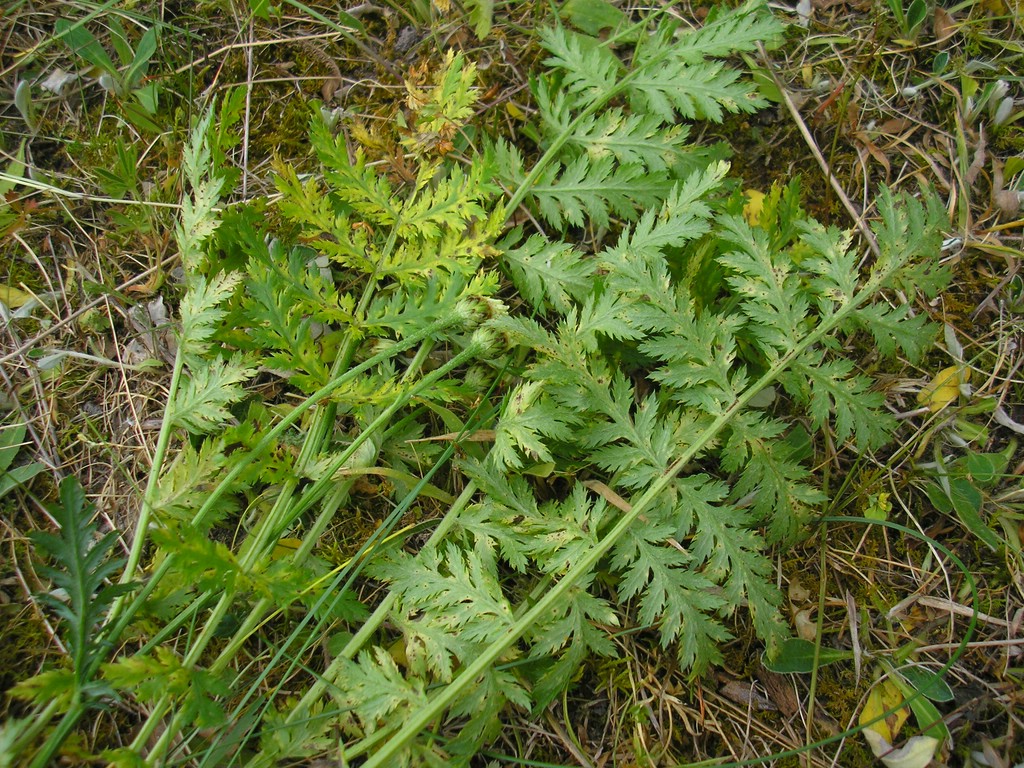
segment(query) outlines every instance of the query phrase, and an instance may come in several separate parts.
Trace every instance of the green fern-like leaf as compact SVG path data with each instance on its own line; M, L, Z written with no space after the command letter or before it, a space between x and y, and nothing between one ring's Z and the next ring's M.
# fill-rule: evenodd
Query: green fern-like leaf
M880 409L885 400L882 394L871 390L871 382L863 376L855 375L853 363L845 358L822 360L822 352L811 352L795 363L792 373L784 375L780 380L790 393L808 403L815 428L824 429L834 419L834 428L837 439L841 442L853 437L859 450L870 450L878 447L886 441L894 425L891 416Z
M872 226L880 251L880 257L873 267L872 276L891 272L892 276L885 286L898 288L912 299L919 294L932 299L949 281L951 274L949 267L940 263L936 257L940 251L942 232L949 219L941 202L935 195L929 194L921 201L904 194L896 197L887 188L881 187L877 196L879 218Z
M880 353L887 357L892 357L899 351L906 355L910 363L917 363L932 346L935 339L937 329L924 314L911 315L908 305L892 307L880 303L859 308L854 315L855 321L861 328L871 334Z
M448 173L404 207L402 220L398 232L403 237L415 235L428 239L436 239L445 230L462 231L473 221L487 219L489 214L483 204L499 190L488 180L491 170L483 163L476 163L465 173L460 166L454 166Z
M595 597L588 591L592 585L589 580L571 591L564 608L553 612L549 621L539 622L531 641L533 658L553 657L533 686L534 711L538 711L548 705L562 691L569 687L584 662L595 657L615 657L616 648L606 631L596 625L615 626L619 623L615 613L608 601Z
M573 433L569 426L574 419L549 403L537 402L540 391L539 383L528 383L518 388L511 394L509 403L498 423L493 451L494 460L506 466L518 469L524 465L524 458L531 463L552 461L552 456L542 438L553 440L568 440Z
M157 491L152 503L155 514L163 521L190 522L206 498L204 492L210 490L222 475L229 462L225 454L223 440L206 440L197 449L187 442L159 480ZM212 525L235 510L228 495L222 504L218 506L218 515L207 520L204 524Z
M182 201L181 214L175 229L175 234L183 264L189 273L195 273L205 266L206 256L203 246L220 224L214 210L219 200L225 184L225 177L215 173L212 167L212 156L207 139L214 111L210 107L195 127L185 148L182 165L186 181L191 191L191 197L185 196Z
M794 450L788 442L776 439L786 433L786 424L764 417L754 410L737 416L730 424L730 434L721 452L723 469L729 472L741 472L740 476L732 490L732 496L738 499L748 499L752 516L767 526L769 541L791 541L798 535L801 525L806 522L815 508L826 500L823 494L811 484L811 472L794 458Z
M539 235L532 236L519 246L509 247L521 238L521 230L513 230L502 243L503 249L502 261L518 291L538 313L545 314L550 310L562 313L567 312L573 302L581 300L589 289L594 268L593 263L583 259L580 253L569 244L552 242Z
M440 619L449 630L459 632L466 640L479 641L511 624L511 607L502 592L495 573L487 569L481 560L448 543L441 554L430 550L417 559L400 558L388 572L394 588L408 609L429 606L431 611L439 614Z
M703 62L695 65L678 62L645 68L629 84L629 97L634 110L658 116L662 122L670 124L678 117L690 120L709 120L716 123L722 121L726 113L752 113L768 105L756 92L752 84L740 80L739 73L719 62Z
M396 711L412 711L425 705L427 701L422 681L405 677L385 649L374 648L372 652L364 651L359 654L357 661L343 660L342 683L334 692L335 703L342 711L351 713L367 734L371 734Z
M341 139L335 139L320 119L314 119L311 130L311 139L319 160L325 168L325 178L330 190L330 197L341 210L349 209L356 212L368 222L377 227L391 227L398 221L401 214L403 198L396 195L390 183L372 167L368 166L365 154L357 151L354 162L349 161L347 148ZM327 231L339 231L335 228Z
M567 146L594 159L611 154L621 164L635 163L655 172L673 168L682 157L693 150L686 142L689 132L686 126L665 127L660 117L646 114L625 114L621 109L613 108L599 114L580 117L576 125L572 125L575 118L572 107L576 101L560 87L547 79L540 79L535 89L540 115L540 126L545 135L545 145L564 132L569 134Z
M755 51L758 45L769 44L780 39L784 28L761 1L750 0L736 9L715 8L701 27L691 31L672 41L675 53L682 61L695 62L710 58L723 58L739 52ZM656 44L661 45L662 40L655 40ZM673 39L666 35L667 40Z
M576 97L577 103L597 99L615 88L622 65L610 50L596 39L559 27L540 29L540 42L552 55L543 62L546 66L559 70L562 76L562 87Z
M173 423L196 434L206 434L221 428L233 418L227 407L244 397L243 383L255 375L255 370L239 355L228 360L212 361L207 365L194 368L191 372L189 380L178 391L171 408Z
M677 248L703 235L708 231L711 212L705 201L711 192L719 187L729 167L726 163L716 163L701 172L691 174L683 181L676 184L660 208L645 212L633 228L624 231L615 247L608 250L602 255L614 267L621 265L627 268L630 263L643 265L650 259L658 260L666 248Z
M101 626L113 599L133 588L128 584L108 584L107 580L123 566L124 561L110 556L119 534L114 530L96 540L97 525L90 522L91 507L87 505L84 491L76 478L70 476L60 484L60 503L49 510L60 528L57 533L33 533L33 542L54 561L56 565L40 567L39 572L66 595L66 601L53 592L41 594L37 597L61 618L66 629L64 635L78 687L84 690L92 662L105 650Z
M679 639L679 662L686 667L720 663L722 657L718 646L732 636L712 615L726 606L725 599L715 593L713 583L700 574L685 567L676 551L656 540L647 538L658 532L649 528L641 535L629 533L616 548L612 565L624 574L618 589L623 598L641 595L638 619L642 624L659 627L663 646Z
M158 646L152 655L138 654L120 659L103 667L104 678L116 688L134 691L142 700L151 702L156 701L168 694L177 698L183 716L198 727L204 728L220 726L225 722L226 714L218 699L231 693L230 685L224 678L204 669L184 665L181 660L170 648Z
M183 356L188 360L195 360L208 350L211 337L218 331L220 325L226 314L223 304L232 295L242 278L241 273L221 273L209 280L202 276L198 276L183 298L180 306L181 320L180 344Z

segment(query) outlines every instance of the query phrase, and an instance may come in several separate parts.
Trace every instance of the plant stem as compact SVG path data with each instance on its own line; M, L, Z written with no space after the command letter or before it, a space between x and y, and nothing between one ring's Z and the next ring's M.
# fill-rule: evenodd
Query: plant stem
M412 399L467 362L479 356L486 348L484 341L473 341L462 351L442 366L428 374L381 412L344 451L339 454L324 471L324 475L303 493L303 498L294 506L281 510L277 519L260 527L265 536L288 525L310 502L303 503L308 498L317 499L335 482L334 474L347 464L364 443L386 426L397 411L406 406ZM195 666L218 630L221 622L234 602L236 590L226 590L212 611L201 632L182 661L184 668ZM215 671L224 668L273 603L265 597L254 606L245 622L211 668ZM153 711L138 732L131 745L131 750L140 750L152 735L173 699L168 694L161 697L153 707ZM148 755L147 762L161 759L179 732L185 721L184 713L177 713ZM252 569L271 542L257 536L254 545L240 557L239 567L244 571Z
M316 678L298 702L289 713L284 726L294 724L307 717L311 708L323 695L340 673L346 661L352 659L380 627L393 607L397 598L395 592L389 592L322 674ZM469 503L477 490L476 484L470 481L442 519L420 551L426 551L435 547L455 524L462 511ZM273 765L275 757L262 751L250 763L250 768L269 768Z
M86 710L80 701L76 701L63 716L29 764L29 768L45 768L52 764L54 755ZM9 753L13 755L18 755L50 721L59 705L59 701L53 699L41 713L33 719L33 724L21 736Z
M152 515L154 499L158 488L160 475L173 431L173 419L169 416L163 419L149 472L130 552L119 582L124 585L134 579L137 571L147 537L147 531ZM167 395L168 403L173 402L181 382L184 366L184 355L180 350L176 356ZM107 623L112 624L119 614L127 595L121 595L115 599L108 614Z

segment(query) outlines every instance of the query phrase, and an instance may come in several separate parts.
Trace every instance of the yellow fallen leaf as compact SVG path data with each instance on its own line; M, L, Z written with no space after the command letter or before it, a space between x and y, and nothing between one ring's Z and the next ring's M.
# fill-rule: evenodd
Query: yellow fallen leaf
M917 402L922 405L927 405L933 413L941 410L951 403L956 401L959 396L961 385L970 381L970 369L961 365L954 365L939 371L929 383L917 394Z
M505 109L510 116L517 120L524 120L526 117L526 113L517 105L510 101L505 103Z
M896 749L876 733L868 729L863 734L874 754L888 768L926 768L931 762L939 745L939 741L933 737L921 735L912 737L903 747Z
M743 209L743 214L747 221L752 226L757 226L760 221L765 198L765 194L757 190L752 189L748 189L743 191L748 201Z
M4 285L0 285L0 302L13 309L20 308L33 299L32 295L15 287Z
M897 686L888 680L871 689L859 717L859 723L865 727L865 731L870 730L880 736L891 745L909 716L906 708L901 708L894 713L883 719L878 719L883 713L901 704L904 700L903 695Z
M286 557L291 557L302 544L302 540L295 538L282 538L277 542L271 555L273 559L282 559Z

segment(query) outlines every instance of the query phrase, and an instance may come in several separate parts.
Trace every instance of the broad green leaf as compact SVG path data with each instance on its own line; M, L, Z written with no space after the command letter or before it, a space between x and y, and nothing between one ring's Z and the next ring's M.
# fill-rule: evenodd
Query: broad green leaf
M117 67L94 35L83 25L79 25L66 18L59 18L54 25L54 36L62 41L70 48L73 53L104 72L113 76L117 74Z
M3 201L0 205L0 212L7 205L6 196L18 186L17 180L23 178L26 170L25 159L25 151L26 141L23 140L20 144L11 161L8 165L5 172L8 178L0 179L0 197ZM11 306L8 302L4 302Z
M932 701L942 703L953 701L954 697L953 691L941 676L921 666L907 666L897 669L898 673L906 680L908 684Z
M14 91L14 103L26 124L31 131L35 131L37 127L34 104L31 92L31 82L28 80L19 80Z
M8 469L25 443L24 440L27 429L25 424L18 422L0 426L0 472Z
M773 672L790 674L809 673L815 669L815 644L799 638L790 638L782 643L779 652L774 658L768 657L763 657L762 661L766 668ZM844 651L820 646L817 653L817 668L827 666L834 663L853 659L854 655L852 651Z
M982 453L968 452L965 457L965 466L971 480L982 486L986 486L996 482L1002 478L1006 470L1009 458L1005 453Z
M927 696L926 690L931 690L937 690L933 680L928 682L925 690L916 689L905 681L899 674L891 677L891 682L909 702L908 706L914 714L918 726L923 732L926 737L931 737L942 743L949 739L950 734L942 715ZM939 690L940 696L946 692ZM920 695L915 695L920 690Z
M952 506L960 520L968 530L980 539L993 551L997 551L1005 544L984 521L981 516L983 497L981 493L969 480L962 478L953 478L949 481Z
M35 476L46 470L46 466L39 462L34 462L7 470L0 470L0 499L12 489L25 484Z
M146 75L151 60L157 49L157 27L154 25L145 32L140 39L135 50L133 59L124 74L124 81L128 89L134 89Z

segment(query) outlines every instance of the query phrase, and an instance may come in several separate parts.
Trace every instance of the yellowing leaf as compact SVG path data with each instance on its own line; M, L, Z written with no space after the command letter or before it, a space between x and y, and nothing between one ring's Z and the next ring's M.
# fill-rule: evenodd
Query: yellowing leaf
M292 556L295 552L302 544L302 540L295 538L282 538L276 544L272 553L272 558L277 559L281 559Z
M904 701L904 697L899 688L889 681L885 681L871 690L859 717L859 723L865 727L865 734L871 730L891 745L909 716L906 708L901 708L894 713L883 719L878 719L883 713L899 705Z
M520 120L526 119L526 113L521 108L511 101L507 101L505 104L505 108L508 114L515 119Z
M4 285L0 285L0 302L13 309L20 308L33 299L32 295L15 287Z
M743 207L743 214L747 221L752 226L756 226L760 221L765 198L765 194L757 190L752 189L748 189L743 191L748 200L747 204Z
M363 146L371 149L382 150L387 148L387 142L375 133L367 129L365 125L358 121L354 121L349 127L349 131L351 135L357 142Z
M954 365L939 371L932 380L917 394L917 402L922 405L927 405L932 412L937 412L956 400L959 396L961 385L970 381L970 369L961 365Z
M890 499L890 494L886 492L881 492L870 496L868 505L864 511L863 516L869 519L882 521L887 520L889 514L892 510L892 503Z
M874 754L888 768L925 768L934 757L939 741L933 737L920 735L912 737L904 746L898 749L893 749L892 745L872 730L868 729L862 732Z

